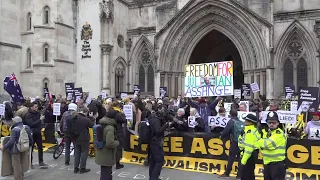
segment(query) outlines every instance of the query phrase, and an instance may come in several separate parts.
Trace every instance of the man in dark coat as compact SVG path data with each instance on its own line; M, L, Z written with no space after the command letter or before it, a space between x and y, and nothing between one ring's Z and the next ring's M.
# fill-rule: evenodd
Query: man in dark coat
M90 139L89 128L92 128L94 124L94 119L90 119L87 117L89 112L89 110L87 107L84 107L80 108L79 113L71 114L76 117L75 123L70 123L72 124L70 128L72 134L75 129L77 132L77 136L73 137L71 136L75 143L74 164L74 173L78 173L80 171L80 174L90 172L90 169L86 169L86 165L88 154L90 142ZM80 169L79 168L80 165Z
M33 141L32 151L33 151L35 142L37 144L38 154L39 164L40 168L47 168L47 166L43 161L43 151L41 131L42 126L41 124L45 117L40 115L40 113L38 109L38 102L33 102L30 107L27 114L26 113L24 120L23 118L23 123L24 125L28 125L31 129L32 133ZM32 164L33 158L32 152L31 154L31 165ZM30 166L32 166L33 169L33 165Z
M122 157L122 153L124 146L124 139L125 137L124 132L124 128L126 125L126 121L127 123L125 116L122 112L120 106L121 106L119 102L118 101L114 101L111 106L106 115L106 117L110 118L115 119L115 120L117 124L117 128L116 132L117 140L120 142L120 146L119 144L118 149L116 155L116 169L120 169L124 167L124 165L120 164L120 161Z

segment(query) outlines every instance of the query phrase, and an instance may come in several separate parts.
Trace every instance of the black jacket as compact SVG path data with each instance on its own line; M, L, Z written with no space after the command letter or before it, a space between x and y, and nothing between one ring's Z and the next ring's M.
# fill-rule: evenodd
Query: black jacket
M76 129L80 131L79 136L75 139L74 139L76 143L87 142L91 141L90 140L89 128L92 128L94 124L94 122L90 119L84 115L80 113L79 112L76 116L76 123L74 124L72 124L76 126L75 130Z
M156 115L156 113L152 113L149 118L151 128L152 140L152 141L161 143L163 138L164 138L164 132L169 126L169 124L164 121L165 120Z
M204 120L200 117L198 117L195 119L198 124L194 129L194 132L205 132L205 127Z
M31 129L33 134L41 135L41 127L42 129L40 117L40 112L31 110L32 109L29 109L27 114L26 114L24 119L23 120L23 124L28 125Z
M127 121L125 115L122 113L113 109L111 109L107 112L106 117L110 118L115 119L115 120L117 124L117 128L116 132L117 140L120 142L120 146L119 144L118 149L122 149L124 146L125 135L124 134L124 126L125 126Z

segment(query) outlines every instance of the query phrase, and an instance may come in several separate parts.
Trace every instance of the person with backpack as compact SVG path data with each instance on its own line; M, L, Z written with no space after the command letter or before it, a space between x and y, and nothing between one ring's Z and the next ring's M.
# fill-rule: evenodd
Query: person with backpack
M17 180L23 180L24 174L23 168L24 164L26 164L25 160L29 158L26 158L29 154L30 147L33 145L33 140L30 127L26 125L23 125L22 121L22 117L17 116L16 117L12 119L13 123L10 137L9 141L2 147L0 147L0 150L8 150L10 151L12 163L14 179Z
M100 176L100 180L112 180L112 168L116 163L116 156L117 148L120 144L116 137L117 122L112 118L103 117L105 118L100 119L100 124L94 126L94 129L96 129L95 133L94 131L95 151L95 163L101 167Z
M70 120L76 115L78 107L77 106L75 103L70 103L68 106L68 111L65 112L62 116L60 123L60 131L64 134L65 144L65 164L66 166L70 165L70 147L72 140L69 132L67 131L69 130L67 125L69 120Z
M92 128L94 125L94 117L92 120L92 117L88 118L89 110L88 108L83 106L75 116L73 114L73 118L67 121L67 127L69 128L68 132L74 142L75 146L74 152L74 172L75 174L79 172L81 174L89 172L91 170L86 168L86 163L87 161L90 142L90 139L89 128ZM93 116L92 112L90 116Z
M244 130L244 123L238 119L237 115L238 115L236 110L231 110L230 113L230 119L227 124L225 128L221 133L221 139L229 138L231 143L229 151L228 162L227 167L224 173L224 174L221 175L220 178L228 178L230 177L230 173L232 169L233 162L235 161L236 157L238 157L240 161L240 151L240 150L238 146L238 139L241 134L243 134ZM236 179L240 179L241 175L241 171L238 170ZM240 162L238 163L240 166Z
M116 155L116 169L120 169L124 167L124 165L119 163L122 157L122 153L124 145L125 137L124 132L124 128L126 125L127 121L125 116L122 111L120 107L121 105L118 101L114 101L111 106L106 115L106 117L113 119L115 119L117 126L116 133L117 139L120 143L120 145L118 147Z

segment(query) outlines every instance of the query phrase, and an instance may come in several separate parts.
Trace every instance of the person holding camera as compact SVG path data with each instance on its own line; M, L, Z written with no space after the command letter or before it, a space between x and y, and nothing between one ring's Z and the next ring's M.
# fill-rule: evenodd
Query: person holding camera
M149 179L152 180L158 180L160 175L164 160L163 139L164 141L164 131L172 125L172 121L168 122L163 113L161 112L154 112L149 119L150 128L151 132L151 138L148 145L149 173Z

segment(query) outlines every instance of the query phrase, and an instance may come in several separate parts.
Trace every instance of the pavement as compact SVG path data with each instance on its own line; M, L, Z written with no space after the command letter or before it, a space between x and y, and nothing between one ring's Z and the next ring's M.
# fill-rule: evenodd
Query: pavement
M100 166L96 165L93 158L88 158L87 163L87 168L91 168L91 172L83 174L73 174L73 161L70 166L64 166L64 156L62 155L56 160L53 159L51 150L44 153L44 160L48 165L48 169L40 169L36 162L35 164L35 168L26 173L24 180L55 180L59 179L64 180L96 180L100 179ZM124 164L124 168L119 170L113 169L113 180L148 180L148 168L140 165L128 164ZM205 180L219 180L218 176L213 174L212 175L208 174L194 172L190 172L178 170L163 168L161 174L161 180L194 180L198 179ZM0 180L13 180L13 177L2 177ZM35 162L37 160L37 153L34 153Z

